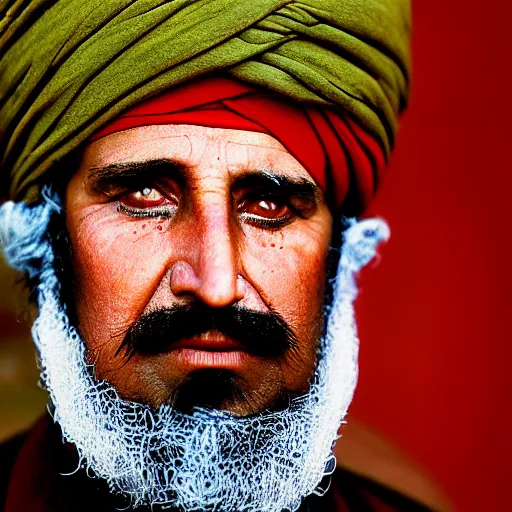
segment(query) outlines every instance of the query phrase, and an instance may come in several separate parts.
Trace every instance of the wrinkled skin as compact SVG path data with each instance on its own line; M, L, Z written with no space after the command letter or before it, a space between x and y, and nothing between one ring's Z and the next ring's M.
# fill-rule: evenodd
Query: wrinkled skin
M74 286L78 324L86 343L90 361L95 364L97 377L109 381L123 398L155 406L172 400L177 389L198 370L212 368L223 370L235 376L241 394L221 401L221 407L238 415L248 415L273 407L283 395L296 396L306 391L314 369L321 319L332 219L321 190L314 186L314 198L286 193L276 196L266 185L242 180L249 174L282 176L294 181L314 185L314 181L302 165L273 137L261 133L183 125L162 125L141 127L110 135L90 143L85 149L78 170L69 182L66 192L65 206L73 256ZM240 350L216 350L208 347L209 340L227 342L220 333L210 332L201 337L202 349L169 350L159 354L135 354L130 360L116 353L128 328L145 312L195 301L215 309L235 305L261 312L275 311L287 322L297 337L298 345L280 356L259 357ZM112 164L130 165L155 160L171 161L168 171L136 171L137 178L117 181Z

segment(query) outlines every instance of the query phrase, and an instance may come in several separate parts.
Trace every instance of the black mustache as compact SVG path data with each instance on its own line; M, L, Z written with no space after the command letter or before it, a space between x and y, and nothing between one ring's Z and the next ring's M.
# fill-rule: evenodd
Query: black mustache
M166 352L176 343L182 340L192 338L214 330L242 344L246 350L255 355L266 357L279 356L298 345L297 339L293 331L282 317L275 312L265 313L234 306L217 309L198 304L184 306L180 305L165 309L161 309L142 315L127 331L116 355L123 351L129 360L135 353L153 355Z

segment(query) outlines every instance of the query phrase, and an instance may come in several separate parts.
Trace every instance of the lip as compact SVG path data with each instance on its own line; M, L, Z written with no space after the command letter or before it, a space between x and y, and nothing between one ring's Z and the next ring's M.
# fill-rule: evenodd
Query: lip
M237 341L219 334L209 334L199 337L182 340L174 344L171 349L175 363L181 370L186 372L201 369L222 369L236 371L240 371L247 367L247 365L256 357L251 355L241 343Z
M222 369L234 371L240 371L247 367L249 361L254 357L243 351L212 351L198 350L186 348L180 348L175 351L174 355L176 364L184 371L190 371L200 369Z
M174 344L171 348L171 350L188 349L199 351L216 352L239 351L246 352L245 347L238 341L219 335L221 336L208 336L196 337L182 340Z

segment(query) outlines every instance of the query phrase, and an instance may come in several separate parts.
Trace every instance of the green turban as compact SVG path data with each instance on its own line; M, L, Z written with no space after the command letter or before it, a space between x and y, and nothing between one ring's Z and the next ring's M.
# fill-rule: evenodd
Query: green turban
M296 101L342 108L375 137L387 156L393 146L398 114L404 108L408 93L410 10L409 0L4 0L0 5L0 184L2 193L16 200L36 198L42 178L55 163L74 150L99 128L129 107L173 86L215 71L224 70L239 79L278 92Z

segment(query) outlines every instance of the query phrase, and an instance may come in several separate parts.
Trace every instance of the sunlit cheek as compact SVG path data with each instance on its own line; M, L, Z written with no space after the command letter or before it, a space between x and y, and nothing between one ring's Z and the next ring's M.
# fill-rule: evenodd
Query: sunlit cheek
M317 236L307 232L277 233L254 238L248 245L246 252L246 266L250 279L274 309L278 311L294 328L307 337L312 333L314 321L321 311L325 287L326 263L329 234L323 234Z
M154 220L145 221L124 218L110 205L100 207L91 207L68 221L74 256L74 262L77 279L77 309L84 319L94 319L94 323L112 326L112 330L121 329L135 320L140 312L146 305L165 271L167 250L163 227L168 223Z

